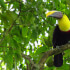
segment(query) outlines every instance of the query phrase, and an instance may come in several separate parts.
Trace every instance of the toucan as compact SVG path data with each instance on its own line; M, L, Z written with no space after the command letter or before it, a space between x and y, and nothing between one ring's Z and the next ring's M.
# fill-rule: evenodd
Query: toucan
M53 48L57 48L59 45L59 47L66 44L66 43L70 42L70 22L67 16L61 12L59 11L49 11L46 15L46 17L52 17L57 19L58 20L58 24L56 25L54 30L53 33L53 39L52 40ZM63 55L64 54L60 53L56 55L54 55L54 66L59 67L61 67L63 64ZM52 23L52 22L51 21L51 23Z

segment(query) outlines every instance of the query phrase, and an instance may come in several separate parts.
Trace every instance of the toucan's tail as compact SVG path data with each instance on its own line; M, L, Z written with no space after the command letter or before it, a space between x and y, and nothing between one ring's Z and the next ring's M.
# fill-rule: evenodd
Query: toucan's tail
M57 67L59 67L63 65L63 57L62 53L55 55L54 58L54 65Z

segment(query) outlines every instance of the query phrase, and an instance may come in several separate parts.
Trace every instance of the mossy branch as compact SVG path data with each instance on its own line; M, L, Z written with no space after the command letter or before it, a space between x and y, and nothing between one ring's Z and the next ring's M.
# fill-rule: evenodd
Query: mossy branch
M55 55L61 53L66 50L69 49L70 49L70 44L67 44L60 46L60 48L55 48L48 51L44 53L38 64L36 64L33 62L34 61L30 59L29 56L22 54L22 55L25 59L29 60L29 62L33 65L35 69L31 69L34 70L43 70L44 64L48 58L49 57L53 55Z
M70 44L66 44L61 46L59 47L61 48L58 48L52 49L44 53L44 54L40 60L39 62L40 70L42 70L44 65L44 64L48 58L50 56L55 55L61 53L66 50L69 49L70 49Z

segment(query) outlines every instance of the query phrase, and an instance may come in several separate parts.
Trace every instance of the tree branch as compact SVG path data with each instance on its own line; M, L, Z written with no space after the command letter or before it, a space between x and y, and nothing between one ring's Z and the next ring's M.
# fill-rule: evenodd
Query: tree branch
M61 48L58 48L52 49L44 53L44 54L40 60L38 64L39 64L39 66L40 70L42 70L44 65L44 64L48 58L50 56L58 54L68 49L70 49L70 44L66 44L61 46L59 47Z
M29 60L30 64L33 65L34 68L31 70L43 70L44 64L48 58L50 56L55 55L61 53L66 50L69 49L70 49L70 44L67 43L67 44L60 46L60 48L55 48L48 51L44 53L44 54L40 60L38 64L34 63L33 59L32 61L31 59L28 55L22 54L22 58L23 57L28 60Z
M30 64L34 66L32 67L36 67L35 63L34 63L32 59L31 61L31 59L28 55L22 54L22 57L28 60L29 60Z

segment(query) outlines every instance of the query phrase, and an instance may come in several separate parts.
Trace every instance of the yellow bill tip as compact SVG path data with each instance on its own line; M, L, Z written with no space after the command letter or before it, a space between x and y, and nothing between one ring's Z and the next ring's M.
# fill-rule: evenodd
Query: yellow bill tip
M58 11L48 11L50 12L46 13L46 17L48 17L48 16L53 14L54 13Z

